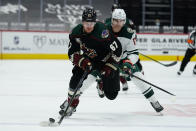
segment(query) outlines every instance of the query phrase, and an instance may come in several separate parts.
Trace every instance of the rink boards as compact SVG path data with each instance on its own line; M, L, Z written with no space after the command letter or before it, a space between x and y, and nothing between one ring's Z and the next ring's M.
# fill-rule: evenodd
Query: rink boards
M69 36L69 32L55 32L21 31L0 31L0 51L1 59L68 59L67 50L68 52ZM182 60L183 57L187 48L187 44L186 41L188 37L188 34L161 34L147 33L143 34L139 33L141 34L137 34L137 47L140 52L153 58L157 60L171 61L178 60ZM140 55L140 60L150 60L146 58ZM196 61L196 57L194 57L190 60Z

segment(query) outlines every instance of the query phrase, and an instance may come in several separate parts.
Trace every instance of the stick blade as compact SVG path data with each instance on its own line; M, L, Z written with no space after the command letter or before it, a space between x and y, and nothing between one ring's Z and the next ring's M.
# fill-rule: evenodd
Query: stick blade
M165 66L170 67L168 66L173 66L177 64L177 61L175 61L169 64L165 64Z
M42 121L41 123L40 121L40 126L45 127L56 127L60 125L57 123L56 122L52 123L48 121Z

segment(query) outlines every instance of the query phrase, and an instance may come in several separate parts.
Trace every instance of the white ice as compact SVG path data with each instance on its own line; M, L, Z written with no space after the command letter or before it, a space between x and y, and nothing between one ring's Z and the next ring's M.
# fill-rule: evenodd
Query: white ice
M176 73L180 65L179 61L177 65L170 67L165 67L154 62L141 61L148 81L176 95L176 97L173 97L155 88L154 89L156 97L165 108L163 116L158 116L150 104L133 84L129 81L129 89L127 93L121 91L116 99L112 101L105 98L99 98L95 86L90 87L80 98L80 103L75 114L68 119L64 119L62 123L59 127L42 127L38 124L42 121L47 121L49 117L57 118L60 104L67 98L67 91L71 74L72 65L69 61L63 60L0 60L0 131L80 131L149 131L196 131L196 77L192 75L192 70L196 62L190 62L181 76L179 78ZM171 63L167 62L163 61L163 63Z

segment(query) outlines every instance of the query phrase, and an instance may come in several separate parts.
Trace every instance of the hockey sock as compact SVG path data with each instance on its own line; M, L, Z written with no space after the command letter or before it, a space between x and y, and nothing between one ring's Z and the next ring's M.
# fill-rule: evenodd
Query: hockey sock
M72 107L78 107L76 106L80 103L79 102L80 91L76 91L78 92L76 93L71 104ZM72 95L73 97L74 91L71 90L73 89L69 89L68 96L68 102L70 102Z
M122 84L125 84L127 82L125 78L121 76L120 75L120 80Z

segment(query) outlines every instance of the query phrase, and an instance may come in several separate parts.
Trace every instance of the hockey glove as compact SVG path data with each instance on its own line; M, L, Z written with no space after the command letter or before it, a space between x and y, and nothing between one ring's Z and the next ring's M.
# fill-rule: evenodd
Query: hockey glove
M105 77L109 77L108 76L113 74L110 74L114 71L118 70L117 69L115 66L110 63L106 63L103 67L101 71L101 74L105 76Z
M73 63L74 64L78 66L84 70L86 70L90 72L92 68L92 64L88 58L83 57L83 56L78 54L74 54L73 57L72 61Z
M133 74L134 73L139 71L139 69L137 65L136 64L132 64L130 60L126 59L127 60L123 60L122 68L123 72L124 72L129 75Z

